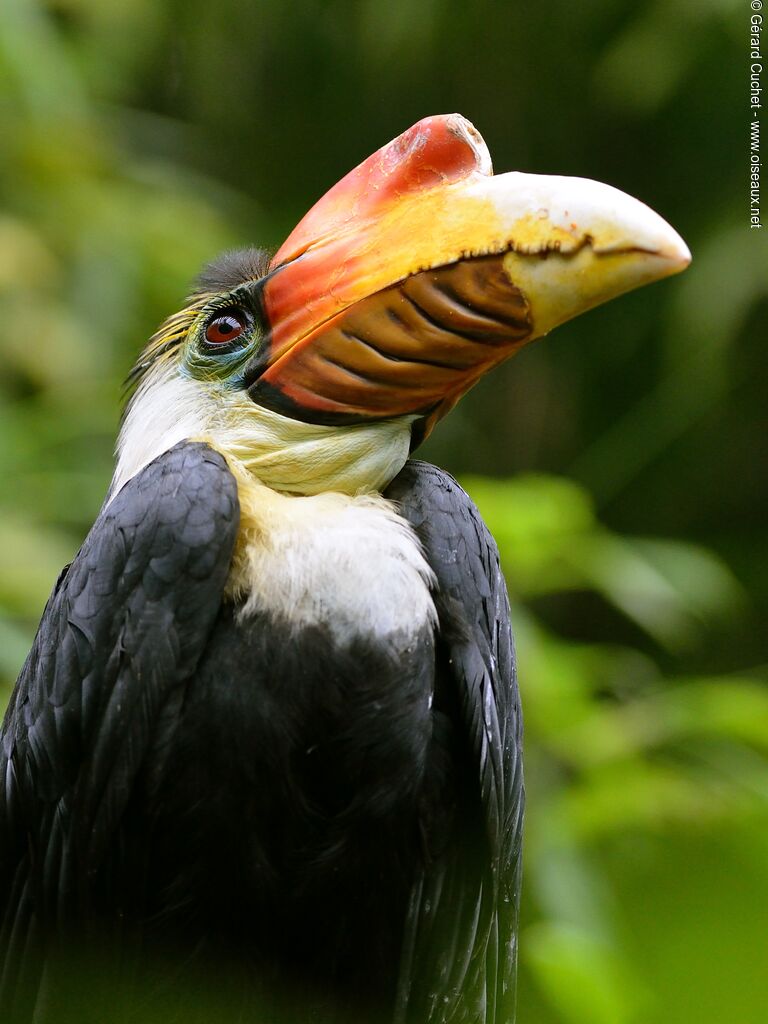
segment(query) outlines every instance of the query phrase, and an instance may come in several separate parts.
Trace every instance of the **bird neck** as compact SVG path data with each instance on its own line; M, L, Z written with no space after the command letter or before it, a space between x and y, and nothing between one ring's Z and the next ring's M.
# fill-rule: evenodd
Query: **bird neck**
M155 458L182 440L205 439L221 452L241 462L253 477L275 491L313 496L330 491L352 494L382 490L397 474L408 458L413 416L339 426L304 423L255 404L243 390L196 381L180 373L178 367L162 365L145 378L127 408L117 446L117 464L110 494L114 495L124 483Z
M281 618L291 626L318 625L329 629L337 640L346 641L356 634L411 634L436 618L430 590L433 577L414 532L380 492L394 478L407 460L413 416L339 427L302 423L258 406L242 391L204 385L181 375L175 367L163 366L142 382L127 411L119 439L117 465L109 499L143 467L182 440L205 442L223 455L237 482L240 507L240 524L225 596L237 604L240 617L264 613Z

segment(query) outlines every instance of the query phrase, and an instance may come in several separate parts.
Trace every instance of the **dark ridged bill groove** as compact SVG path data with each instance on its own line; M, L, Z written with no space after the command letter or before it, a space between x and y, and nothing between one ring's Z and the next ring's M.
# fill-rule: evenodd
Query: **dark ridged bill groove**
M532 325L524 295L512 284L503 269L503 254L465 260L445 267L423 271L358 302L288 349L248 389L253 400L277 411L319 422L318 412L326 422L347 422L412 414L421 415L447 399L451 404L491 367L505 359L530 338Z

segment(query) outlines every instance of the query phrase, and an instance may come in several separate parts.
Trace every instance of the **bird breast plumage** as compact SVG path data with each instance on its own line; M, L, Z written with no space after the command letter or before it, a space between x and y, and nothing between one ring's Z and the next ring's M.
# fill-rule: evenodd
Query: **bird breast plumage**
M238 484L241 521L228 591L195 677L189 681L158 804L164 810L154 853L158 900L149 915L163 919L170 895L183 903L192 892L207 905L180 919L195 942L200 921L211 922L248 956L277 957L308 966L326 980L343 968L364 989L393 985L396 952L413 874L422 856L421 829L434 813L435 795L451 784L434 744L443 742L443 730L435 734L436 613L431 592L434 579L414 531L381 496L286 497L257 484ZM361 948L359 939L371 919L381 922L380 935ZM253 920L269 921L263 933L253 934ZM206 878L219 879L208 901ZM195 857L185 855L193 836Z
M348 495L332 493L303 497L281 494L254 481L252 477L237 471L241 521L228 591L239 603L241 620L262 612L297 628L321 626L342 646L356 637L390 638L407 646L417 634L434 627L437 617L432 595L435 579L412 527L398 515L395 505L377 494Z

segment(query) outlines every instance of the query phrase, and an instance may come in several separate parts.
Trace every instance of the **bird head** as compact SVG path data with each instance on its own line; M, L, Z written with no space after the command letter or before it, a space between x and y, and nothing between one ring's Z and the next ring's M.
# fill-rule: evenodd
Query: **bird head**
M384 488L439 419L491 368L565 321L628 290L683 270L691 257L679 234L647 206L610 186L586 179L511 172L493 176L488 149L476 129L458 114L427 117L357 166L315 204L272 258L256 249L225 255L205 270L185 308L168 319L146 347L130 376L135 386L122 426L113 491L153 458L184 438L204 439L243 464L258 481L276 490L307 495L335 489L347 493Z

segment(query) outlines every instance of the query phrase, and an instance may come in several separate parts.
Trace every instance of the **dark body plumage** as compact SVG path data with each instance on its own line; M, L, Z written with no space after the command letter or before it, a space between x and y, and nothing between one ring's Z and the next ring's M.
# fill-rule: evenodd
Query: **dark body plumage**
M394 1021L400 1024L502 1024L511 1020L522 808L519 707L505 589L494 544L470 501L450 477L423 463L409 462L386 492L416 530L437 580L438 627L405 644L371 637L341 645L322 627L302 628L265 614L242 619L222 596L238 529L238 490L222 456L203 444L183 443L145 467L103 510L77 557L56 585L4 721L0 802L0 936L5 967L0 986L0 1018L5 1022L61 1022L72 1009L71 966L97 960L117 987L79 1003L75 1020L142 1020L142 1006L171 1007L162 1020L173 1020L180 994L209 984L227 994L233 1021Z

